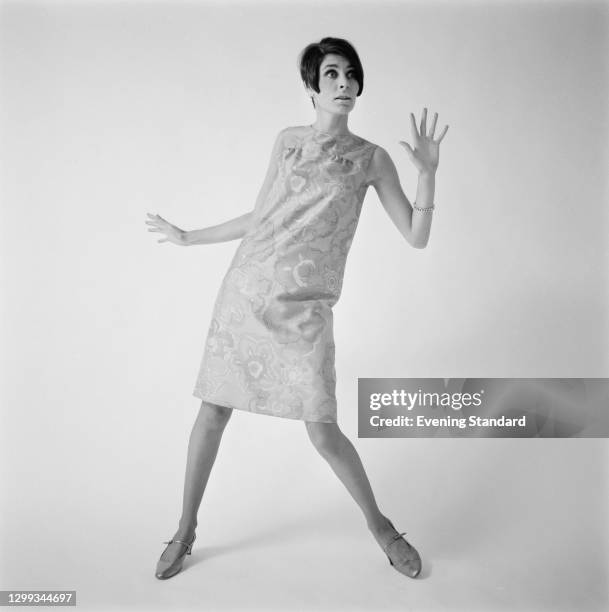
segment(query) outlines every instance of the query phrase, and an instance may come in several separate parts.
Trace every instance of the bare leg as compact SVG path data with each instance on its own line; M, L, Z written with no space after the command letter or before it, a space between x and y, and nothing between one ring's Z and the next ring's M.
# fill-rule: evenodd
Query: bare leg
M385 526L387 520L378 507L369 481L359 456L354 446L335 423L306 422L307 431L311 440L318 451L327 462L345 486L362 511L370 529L380 529Z
M371 487L360 458L354 446L335 423L306 422L307 431L311 440L318 451L329 464L361 509L367 522L369 529L379 544L383 548L390 543L396 532L389 519L381 513L378 507ZM399 555L399 560L411 560L412 553L405 544L393 553Z
M222 435L230 417L233 409L213 404L203 401L189 439L183 497L183 507L178 529L172 538L188 542L192 541L197 525L197 514L218 450ZM184 547L180 544L175 542L168 545L160 559L164 561L173 561L180 554L184 552Z

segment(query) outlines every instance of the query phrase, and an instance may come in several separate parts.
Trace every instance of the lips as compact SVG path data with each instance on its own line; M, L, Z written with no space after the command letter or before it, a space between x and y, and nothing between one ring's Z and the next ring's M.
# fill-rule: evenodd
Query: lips
M340 97L336 97L335 99L340 100L350 100L350 97L344 96L338 96Z

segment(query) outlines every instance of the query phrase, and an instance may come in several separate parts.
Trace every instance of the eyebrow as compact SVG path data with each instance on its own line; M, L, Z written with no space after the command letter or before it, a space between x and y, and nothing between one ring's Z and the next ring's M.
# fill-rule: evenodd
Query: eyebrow
M338 65L336 64L326 64L323 69L325 69L331 67L338 67ZM347 68L354 68L353 66L349 65L348 64Z

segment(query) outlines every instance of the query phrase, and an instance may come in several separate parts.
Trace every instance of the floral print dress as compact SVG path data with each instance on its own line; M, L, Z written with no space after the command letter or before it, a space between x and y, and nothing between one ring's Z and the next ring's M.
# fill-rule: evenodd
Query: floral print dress
M211 403L257 413L315 422L337 422L335 355L332 308L340 297L347 256L354 236L367 187L367 171L376 145L353 134L333 136L310 125L284 129L275 179L253 225L240 243L222 283L216 302L193 395Z

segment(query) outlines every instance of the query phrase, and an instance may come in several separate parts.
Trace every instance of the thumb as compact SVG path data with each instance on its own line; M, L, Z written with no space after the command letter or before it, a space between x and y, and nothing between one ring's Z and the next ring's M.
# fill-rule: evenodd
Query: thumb
M408 154L411 155L413 154L413 151L411 147L407 143L403 141L399 141L399 145L400 144L406 149Z

